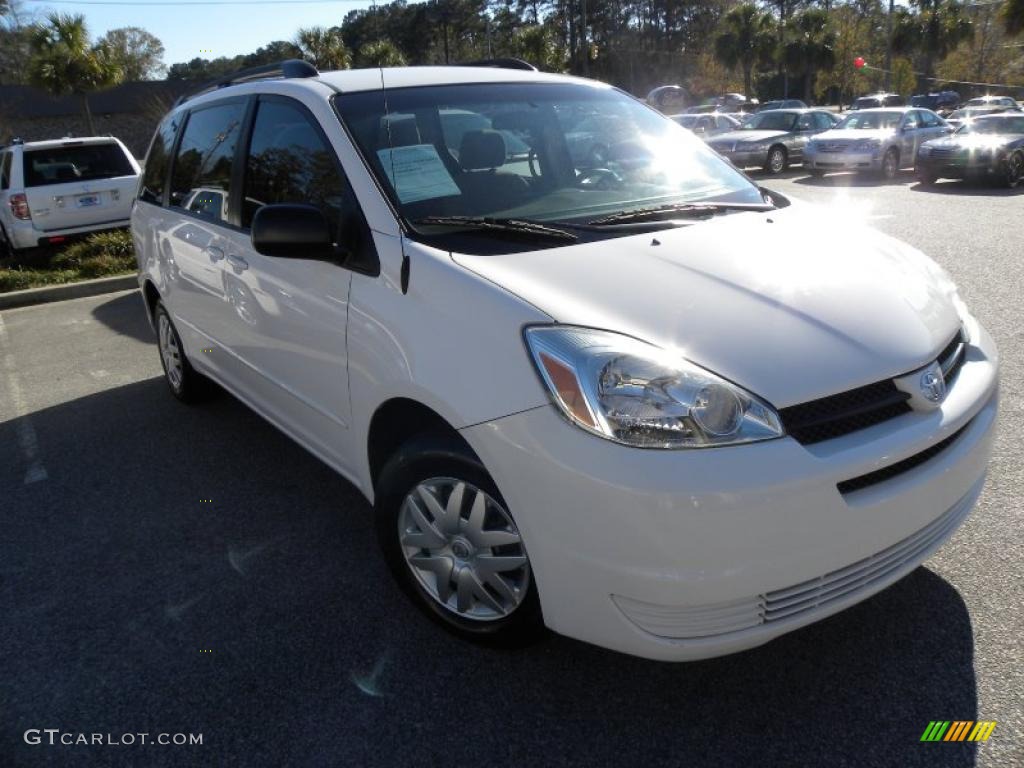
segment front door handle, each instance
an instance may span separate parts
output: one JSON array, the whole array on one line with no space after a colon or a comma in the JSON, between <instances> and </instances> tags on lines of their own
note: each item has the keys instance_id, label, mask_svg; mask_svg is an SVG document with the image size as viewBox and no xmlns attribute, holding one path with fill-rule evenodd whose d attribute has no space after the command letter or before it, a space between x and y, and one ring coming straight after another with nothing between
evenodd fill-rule
<instances>
[{"instance_id":1,"label":"front door handle","mask_svg":"<svg viewBox=\"0 0 1024 768\"><path fill-rule=\"evenodd\" d=\"M233 254L227 256L227 263L235 270L240 272L248 269L249 266L246 260Z\"/></svg>"},{"instance_id":2,"label":"front door handle","mask_svg":"<svg viewBox=\"0 0 1024 768\"><path fill-rule=\"evenodd\" d=\"M220 248L215 246L211 246L206 249L211 262L215 263L225 258L223 250Z\"/></svg>"}]
</instances>

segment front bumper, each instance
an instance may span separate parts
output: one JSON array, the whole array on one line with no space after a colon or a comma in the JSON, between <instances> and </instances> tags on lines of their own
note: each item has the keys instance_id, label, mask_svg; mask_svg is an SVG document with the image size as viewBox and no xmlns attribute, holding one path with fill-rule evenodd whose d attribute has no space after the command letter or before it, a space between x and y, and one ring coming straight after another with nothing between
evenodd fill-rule
<instances>
[{"instance_id":1,"label":"front bumper","mask_svg":"<svg viewBox=\"0 0 1024 768\"><path fill-rule=\"evenodd\" d=\"M876 171L880 170L883 155L881 151L876 153L868 152L822 152L805 152L804 167L810 169L826 171Z\"/></svg>"},{"instance_id":2,"label":"front bumper","mask_svg":"<svg viewBox=\"0 0 1024 768\"><path fill-rule=\"evenodd\" d=\"M622 652L659 660L697 660L753 647L857 603L906 575L943 543L965 519L981 491L993 439L998 397L996 352L990 336L978 325L965 363L941 407L928 413L915 412L843 437L806 447L789 438L747 446L687 451L636 450L591 436L566 422L549 406L467 428L462 432L493 475L521 529L530 556L547 626L558 632ZM956 441L929 460L881 483L842 495L836 484L909 458L959 431Z\"/></svg>"},{"instance_id":3,"label":"front bumper","mask_svg":"<svg viewBox=\"0 0 1024 768\"><path fill-rule=\"evenodd\" d=\"M728 160L737 168L758 167L764 167L767 163L767 149L753 150L755 151L745 150L732 151L725 149L715 149L724 158Z\"/></svg>"},{"instance_id":4,"label":"front bumper","mask_svg":"<svg viewBox=\"0 0 1024 768\"><path fill-rule=\"evenodd\" d=\"M991 156L981 157L976 156L960 157L935 157L919 154L916 158L915 168L921 176L925 174L940 178L966 178L973 177L980 178L998 173L1000 169L998 163Z\"/></svg>"}]
</instances>

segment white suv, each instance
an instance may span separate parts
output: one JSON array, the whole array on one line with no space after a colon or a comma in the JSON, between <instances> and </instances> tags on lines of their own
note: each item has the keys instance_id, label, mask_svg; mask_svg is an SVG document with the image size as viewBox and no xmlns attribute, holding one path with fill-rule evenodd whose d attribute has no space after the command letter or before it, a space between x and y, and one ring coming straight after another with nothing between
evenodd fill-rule
<instances>
[{"instance_id":1,"label":"white suv","mask_svg":"<svg viewBox=\"0 0 1024 768\"><path fill-rule=\"evenodd\" d=\"M170 388L179 399L193 402L212 378L352 482L373 504L381 547L400 584L426 614L463 636L509 643L534 637L542 627L628 653L664 660L696 659L751 647L854 604L906 575L952 535L976 503L986 474L997 411L997 358L992 339L967 310L946 273L914 249L864 226L762 190L668 118L609 85L529 70L476 67L378 69L320 74L307 64L289 61L278 70L246 75L186 100L171 112L155 134L132 218L141 285ZM599 122L610 140L598 159L586 149Z\"/></svg>"},{"instance_id":2,"label":"white suv","mask_svg":"<svg viewBox=\"0 0 1024 768\"><path fill-rule=\"evenodd\" d=\"M118 139L111 137L89 137L13 144L0 149L0 254L47 244L56 244L76 235L128 226L131 205L139 180L140 168L131 154Z\"/></svg>"}]
</instances>

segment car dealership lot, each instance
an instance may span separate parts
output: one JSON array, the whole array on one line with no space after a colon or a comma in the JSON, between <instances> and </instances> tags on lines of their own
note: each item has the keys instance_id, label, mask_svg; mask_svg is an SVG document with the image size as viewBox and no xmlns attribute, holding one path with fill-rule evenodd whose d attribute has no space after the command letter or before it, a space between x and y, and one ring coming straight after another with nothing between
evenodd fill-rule
<instances>
[{"instance_id":1,"label":"car dealership lot","mask_svg":"<svg viewBox=\"0 0 1024 768\"><path fill-rule=\"evenodd\" d=\"M642 765L1010 765L1024 761L1022 515L1024 333L1019 298L1024 279L1024 239L1019 227L1024 194L946 181L924 191L905 173L891 184L839 175L814 180L796 169L764 184L807 201L837 205L928 252L954 275L967 302L1001 347L1003 396L1000 431L986 489L976 512L945 548L907 579L849 611L739 656L671 666L622 656L557 637L518 653L480 649L457 641L423 619L394 587L376 550L367 504L352 487L227 395L191 410L169 396L138 295L127 293L0 313L0 713L0 752L19 766L71 763L114 765ZM203 733L203 746L28 746L22 733L31 728L91 733ZM985 745L919 743L929 720L996 720L999 724Z\"/></svg>"}]
</instances>

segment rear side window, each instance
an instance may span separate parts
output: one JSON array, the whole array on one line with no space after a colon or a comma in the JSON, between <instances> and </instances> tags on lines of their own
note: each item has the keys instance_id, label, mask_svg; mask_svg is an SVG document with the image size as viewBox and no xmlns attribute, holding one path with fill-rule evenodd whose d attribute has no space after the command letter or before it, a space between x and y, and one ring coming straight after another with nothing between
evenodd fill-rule
<instances>
[{"instance_id":1,"label":"rear side window","mask_svg":"<svg viewBox=\"0 0 1024 768\"><path fill-rule=\"evenodd\" d=\"M0 153L0 190L8 189L10 185L10 171L12 160L11 161L12 156L10 152Z\"/></svg>"},{"instance_id":2,"label":"rear side window","mask_svg":"<svg viewBox=\"0 0 1024 768\"><path fill-rule=\"evenodd\" d=\"M162 206L167 179L170 156L180 117L166 119L155 135L146 159L142 185L139 194L141 200Z\"/></svg>"},{"instance_id":3,"label":"rear side window","mask_svg":"<svg viewBox=\"0 0 1024 768\"><path fill-rule=\"evenodd\" d=\"M335 233L344 216L353 210L353 204L331 148L305 112L298 107L280 101L260 101L250 142L246 166L241 224L248 229L257 210L264 205L279 203L302 203L316 206L322 210Z\"/></svg>"},{"instance_id":4,"label":"rear side window","mask_svg":"<svg viewBox=\"0 0 1024 768\"><path fill-rule=\"evenodd\" d=\"M134 175L135 171L121 147L114 143L65 145L42 149L26 150L23 156L25 187L33 187Z\"/></svg>"},{"instance_id":5,"label":"rear side window","mask_svg":"<svg viewBox=\"0 0 1024 768\"><path fill-rule=\"evenodd\" d=\"M229 197L233 159L238 142L245 110L245 102L231 102L194 111L189 115L173 166L170 196L170 205L190 211L200 216L217 221L227 221L227 201Z\"/></svg>"}]
</instances>

